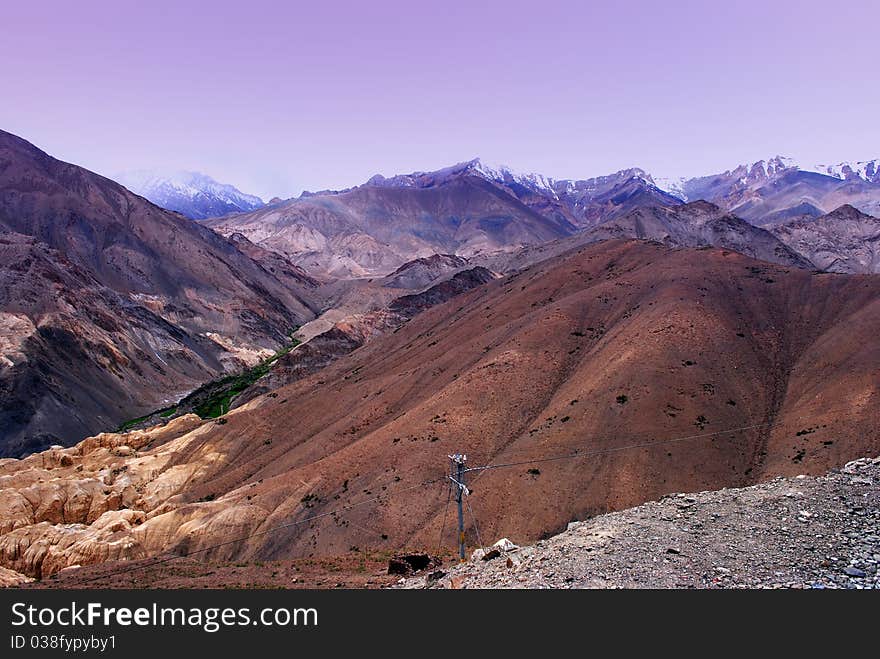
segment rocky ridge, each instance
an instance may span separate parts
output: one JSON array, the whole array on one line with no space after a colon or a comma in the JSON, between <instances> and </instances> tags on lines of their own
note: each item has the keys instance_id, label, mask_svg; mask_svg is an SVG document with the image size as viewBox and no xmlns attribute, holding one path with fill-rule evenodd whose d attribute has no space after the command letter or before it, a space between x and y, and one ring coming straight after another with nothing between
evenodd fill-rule
<instances>
[{"instance_id":1,"label":"rocky ridge","mask_svg":"<svg viewBox=\"0 0 880 659\"><path fill-rule=\"evenodd\" d=\"M791 248L809 259L819 268L828 272L869 274L880 272L880 219L864 213L849 205L844 205L819 218L807 216L768 227L771 233Z\"/></svg>"}]
</instances>

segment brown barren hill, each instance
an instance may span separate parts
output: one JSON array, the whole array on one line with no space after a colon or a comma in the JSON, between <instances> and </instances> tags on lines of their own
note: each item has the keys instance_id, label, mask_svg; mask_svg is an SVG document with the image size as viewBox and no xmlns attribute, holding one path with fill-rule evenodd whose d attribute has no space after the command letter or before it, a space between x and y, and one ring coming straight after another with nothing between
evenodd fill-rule
<instances>
[{"instance_id":1,"label":"brown barren hill","mask_svg":"<svg viewBox=\"0 0 880 659\"><path fill-rule=\"evenodd\" d=\"M485 541L504 535L522 543L555 532L571 520L626 507L672 492L739 486L776 476L818 472L880 449L880 424L875 413L880 379L880 277L815 273L766 263L718 249L675 249L639 241L607 241L555 258L470 291L421 314L394 333L378 339L311 376L276 391L156 448L145 444L139 458L121 458L113 471L130 464L122 485L137 487L125 506L145 514L112 536L112 550L90 554L136 557L203 550L203 559L266 559L341 554L355 549L436 548L444 515L449 453L467 452L470 465L516 464L469 475L468 545L477 545L472 514ZM33 576L34 566L19 558L55 527L28 526L25 513L20 527L0 537L0 563ZM89 479L89 459L73 456L66 469L78 479ZM32 473L33 463L0 465L4 474ZM52 568L85 561L79 556L53 558ZM445 546L454 543L447 518Z\"/></svg>"}]
</instances>

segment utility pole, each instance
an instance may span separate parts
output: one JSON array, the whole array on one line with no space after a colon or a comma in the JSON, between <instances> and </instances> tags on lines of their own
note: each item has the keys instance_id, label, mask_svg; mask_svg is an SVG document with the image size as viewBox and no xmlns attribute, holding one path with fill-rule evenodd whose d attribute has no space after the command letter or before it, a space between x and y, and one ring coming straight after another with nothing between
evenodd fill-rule
<instances>
[{"instance_id":1,"label":"utility pole","mask_svg":"<svg viewBox=\"0 0 880 659\"><path fill-rule=\"evenodd\" d=\"M451 473L449 477L457 488L458 527L459 533L459 557L462 562L465 558L465 541L463 507L463 496L470 493L464 483L465 465L468 456L456 453L448 456L451 461Z\"/></svg>"}]
</instances>

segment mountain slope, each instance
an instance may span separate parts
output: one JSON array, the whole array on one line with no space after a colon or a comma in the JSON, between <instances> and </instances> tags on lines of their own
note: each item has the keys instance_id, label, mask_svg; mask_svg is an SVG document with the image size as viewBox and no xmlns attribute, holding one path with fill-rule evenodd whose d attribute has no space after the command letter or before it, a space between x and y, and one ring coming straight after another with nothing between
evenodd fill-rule
<instances>
[{"instance_id":1,"label":"mountain slope","mask_svg":"<svg viewBox=\"0 0 880 659\"><path fill-rule=\"evenodd\" d=\"M880 273L880 219L860 212L852 206L845 205L819 218L803 218L768 227L770 231L788 246L809 258L817 267L831 272L848 273Z\"/></svg>"},{"instance_id":2,"label":"mountain slope","mask_svg":"<svg viewBox=\"0 0 880 659\"><path fill-rule=\"evenodd\" d=\"M220 183L207 175L196 172L184 171L165 174L149 171L134 171L123 173L116 177L117 181L133 192L144 197L161 208L178 212L192 219L203 219L223 216L231 213L252 211L265 205L259 197L243 193L232 185Z\"/></svg>"},{"instance_id":3,"label":"mountain slope","mask_svg":"<svg viewBox=\"0 0 880 659\"><path fill-rule=\"evenodd\" d=\"M469 262L462 257L451 255L436 254L429 257L423 257L406 263L396 270L385 277L384 286L390 288L402 288L414 290L425 288L438 279L448 273L465 268Z\"/></svg>"},{"instance_id":4,"label":"mountain slope","mask_svg":"<svg viewBox=\"0 0 880 659\"><path fill-rule=\"evenodd\" d=\"M491 281L498 276L480 266L460 270L450 277L422 291L398 297L390 301L386 308L345 316L329 329L315 336L280 358L272 370L236 399L233 404L237 407L261 395L296 381L316 372L367 343L385 334L399 330L405 323L426 310Z\"/></svg>"},{"instance_id":5,"label":"mountain slope","mask_svg":"<svg viewBox=\"0 0 880 659\"><path fill-rule=\"evenodd\" d=\"M198 380L256 359L287 341L288 331L316 315L310 297L315 283L310 279L272 273L219 235L178 215L160 209L115 183L78 167L54 159L18 137L0 131L0 232L19 237L6 238L10 259L0 262L0 276L10 284L0 311L26 316L29 324L43 333L62 328L70 330L72 359L66 387L60 389L52 375L41 368L38 346L27 343L22 358L30 366L2 369L0 379L4 391L26 391L39 409L41 396L62 397L57 413L70 415L77 381L88 389L101 380L76 369L89 363L93 354L108 350L114 354L111 362L127 361L129 370L110 376L100 405L87 407L95 413L83 421L85 428L68 435L56 431L63 423L48 423L43 415L15 414L16 424L4 424L0 433L0 455L5 454L7 443L71 443L139 411L152 409ZM130 377L141 361L132 355L133 345L159 360L139 378ZM152 370L169 368L166 378L155 378L156 388L148 391L142 386ZM153 350L143 349L149 337L135 335L156 330L158 336ZM4 400L4 413L17 406L18 394ZM113 325L112 336L102 334L103 323ZM128 344L121 357L114 346ZM46 279L58 285L45 285Z\"/></svg>"},{"instance_id":6,"label":"mountain slope","mask_svg":"<svg viewBox=\"0 0 880 659\"><path fill-rule=\"evenodd\" d=\"M0 233L0 396L0 455L20 455L60 443L70 444L101 429L111 429L153 400L168 401L221 371L220 352L208 338L190 335L140 304L100 284L94 276L44 244L20 234Z\"/></svg>"},{"instance_id":7,"label":"mountain slope","mask_svg":"<svg viewBox=\"0 0 880 659\"><path fill-rule=\"evenodd\" d=\"M64 254L71 261L92 272L102 284L125 295L150 297L151 305L169 301L163 313L166 318L195 332L230 324L230 331L248 338L282 340L285 333L277 328L313 314L287 287L225 239L206 228L159 209L115 183L79 167L55 160L21 139L6 133L0 133L0 228L33 237Z\"/></svg>"},{"instance_id":8,"label":"mountain slope","mask_svg":"<svg viewBox=\"0 0 880 659\"><path fill-rule=\"evenodd\" d=\"M59 515L49 506L3 514L10 530L0 537L0 563L31 575L73 564L205 549L233 537L263 533L198 554L203 559L234 560L340 554L359 548L435 547L443 518L449 453L467 452L470 465L516 464L469 475L470 498L484 538L507 536L526 542L561 529L568 521L631 506L667 493L745 485L774 476L821 472L859 456L878 453L880 429L874 410L880 396L880 279L870 276L822 274L756 261L731 251L671 249L655 243L603 241L486 284L418 315L396 332L376 339L318 372L226 414L224 422L182 428L160 440L151 435L103 436L79 448L0 465L8 488L0 492L0 508L12 511L20 497L54 496L45 480L52 474L58 490L72 477L84 488L110 465L128 466L125 479L96 491L89 511L78 513L84 522L48 554L28 550L59 536ZM116 457L137 449L138 458ZM556 461L529 461L567 455Z\"/></svg>"}]
</instances>

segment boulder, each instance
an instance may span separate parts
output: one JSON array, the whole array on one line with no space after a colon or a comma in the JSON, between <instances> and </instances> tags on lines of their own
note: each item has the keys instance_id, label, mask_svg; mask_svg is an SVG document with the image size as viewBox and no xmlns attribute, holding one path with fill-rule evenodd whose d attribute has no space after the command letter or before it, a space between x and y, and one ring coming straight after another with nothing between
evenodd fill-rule
<instances>
[{"instance_id":1,"label":"boulder","mask_svg":"<svg viewBox=\"0 0 880 659\"><path fill-rule=\"evenodd\" d=\"M480 560L488 561L498 557L506 553L519 549L518 545L506 538L502 538L495 543L490 547L486 548L477 548L472 554L470 559L473 563Z\"/></svg>"},{"instance_id":2,"label":"boulder","mask_svg":"<svg viewBox=\"0 0 880 659\"><path fill-rule=\"evenodd\" d=\"M492 547L502 552L509 552L515 550L519 548L515 543L506 538L502 538L495 543Z\"/></svg>"}]
</instances>

